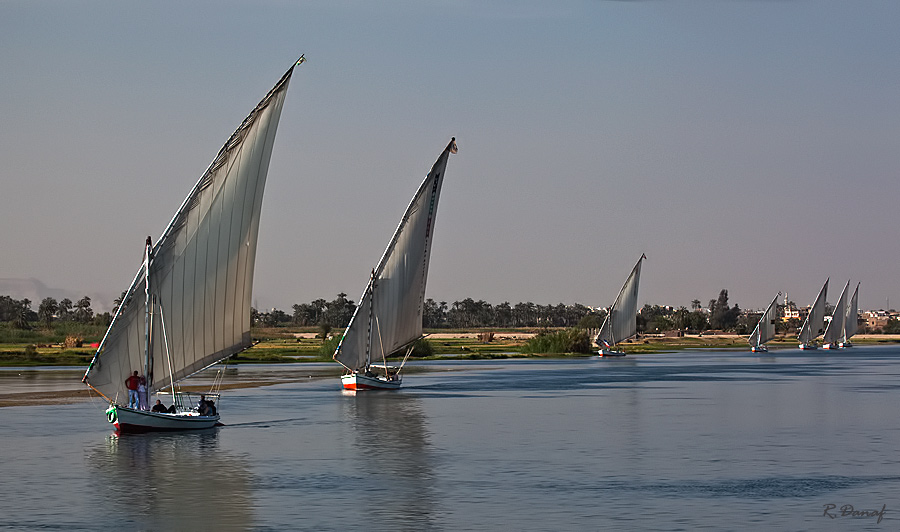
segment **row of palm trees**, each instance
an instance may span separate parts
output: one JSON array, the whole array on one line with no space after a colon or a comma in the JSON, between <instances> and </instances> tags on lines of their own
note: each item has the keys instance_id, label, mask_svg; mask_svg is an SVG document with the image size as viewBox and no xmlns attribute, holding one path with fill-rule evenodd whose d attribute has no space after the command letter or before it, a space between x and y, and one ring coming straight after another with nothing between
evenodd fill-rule
<instances>
[{"instance_id":1,"label":"row of palm trees","mask_svg":"<svg viewBox=\"0 0 900 532\"><path fill-rule=\"evenodd\" d=\"M44 298L40 303L37 311L31 310L32 301L27 298L17 300L7 295L1 295L0 300L0 322L9 322L14 328L27 329L31 327L33 323L38 322L48 329L52 327L54 321L72 321L80 323L89 323L95 320L94 312L91 306L91 297L85 296L74 303L69 299L65 298L59 301L51 297Z\"/></svg>"}]
</instances>

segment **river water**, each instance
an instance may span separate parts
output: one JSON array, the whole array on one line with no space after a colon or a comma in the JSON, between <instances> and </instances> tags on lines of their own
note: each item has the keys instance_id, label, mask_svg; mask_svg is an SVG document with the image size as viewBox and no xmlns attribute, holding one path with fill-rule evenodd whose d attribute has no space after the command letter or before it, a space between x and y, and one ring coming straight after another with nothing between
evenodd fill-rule
<instances>
[{"instance_id":1,"label":"river water","mask_svg":"<svg viewBox=\"0 0 900 532\"><path fill-rule=\"evenodd\" d=\"M195 433L114 436L98 401L59 406L0 407L0 529L127 530L542 530L897 530L900 526L900 347L857 347L841 352L785 350L758 356L746 352L699 351L605 359L426 362L428 372L407 374L400 392L342 392L337 378L317 379L228 391L219 406L226 426ZM300 364L277 368L241 366L229 377L258 379L260 372L304 372ZM59 372L47 370L48 382L57 383ZM81 370L70 372L77 384Z\"/></svg>"}]
</instances>

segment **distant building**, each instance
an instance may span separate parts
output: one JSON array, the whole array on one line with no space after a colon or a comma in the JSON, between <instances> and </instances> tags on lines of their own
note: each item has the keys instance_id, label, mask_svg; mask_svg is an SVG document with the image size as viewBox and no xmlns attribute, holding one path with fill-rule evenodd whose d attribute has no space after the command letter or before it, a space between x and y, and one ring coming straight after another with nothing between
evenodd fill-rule
<instances>
[{"instance_id":1,"label":"distant building","mask_svg":"<svg viewBox=\"0 0 900 532\"><path fill-rule=\"evenodd\" d=\"M882 310L878 310L876 311L865 311L863 315L866 321L866 327L870 330L880 330L886 325L891 316L889 312Z\"/></svg>"}]
</instances>

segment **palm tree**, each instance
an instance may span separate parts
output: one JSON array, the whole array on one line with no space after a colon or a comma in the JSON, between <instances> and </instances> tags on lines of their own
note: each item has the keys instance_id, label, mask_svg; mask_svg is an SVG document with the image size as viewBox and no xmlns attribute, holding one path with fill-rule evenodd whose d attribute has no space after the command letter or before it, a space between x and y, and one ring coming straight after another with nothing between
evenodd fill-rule
<instances>
[{"instance_id":1,"label":"palm tree","mask_svg":"<svg viewBox=\"0 0 900 532\"><path fill-rule=\"evenodd\" d=\"M48 297L43 299L39 307L38 314L39 318L45 325L47 329L51 328L52 321L54 316L58 310L58 303L54 298Z\"/></svg>"}]
</instances>

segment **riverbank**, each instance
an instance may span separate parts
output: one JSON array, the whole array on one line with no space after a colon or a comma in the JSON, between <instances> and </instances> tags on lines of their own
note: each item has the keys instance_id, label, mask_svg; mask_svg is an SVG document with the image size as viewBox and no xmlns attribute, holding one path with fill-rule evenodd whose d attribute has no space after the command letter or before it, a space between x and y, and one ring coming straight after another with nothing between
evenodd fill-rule
<instances>
[{"instance_id":1,"label":"riverbank","mask_svg":"<svg viewBox=\"0 0 900 532\"><path fill-rule=\"evenodd\" d=\"M552 354L538 355L521 353L525 343L539 333L533 330L470 331L460 331L427 333L426 337L433 349L433 355L422 358L426 360L454 359L459 360L497 359L540 356L545 357L590 356L586 354ZM260 330L261 339L252 347L228 360L228 364L332 363L331 352L322 352L322 342L314 331L295 332ZM68 348L59 346L21 344L0 344L0 367L77 366L86 367L94 356L93 347ZM643 336L618 345L628 354L673 352L691 349L748 349L746 336L731 334L702 334L677 337ZM900 335L855 335L852 340L859 345L871 345L900 343ZM793 335L777 337L766 345L771 349L797 348L797 340Z\"/></svg>"}]
</instances>

